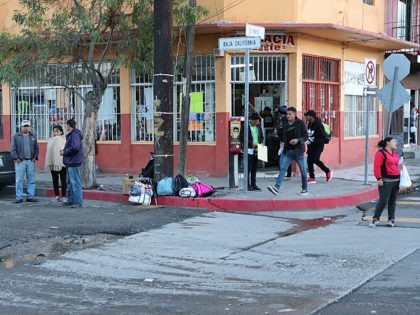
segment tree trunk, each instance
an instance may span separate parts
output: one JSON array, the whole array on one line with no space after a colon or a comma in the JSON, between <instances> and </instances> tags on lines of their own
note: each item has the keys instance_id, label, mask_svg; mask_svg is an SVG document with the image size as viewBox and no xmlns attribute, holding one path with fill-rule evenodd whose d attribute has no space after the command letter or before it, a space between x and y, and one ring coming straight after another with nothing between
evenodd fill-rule
<instances>
[{"instance_id":1,"label":"tree trunk","mask_svg":"<svg viewBox=\"0 0 420 315\"><path fill-rule=\"evenodd\" d=\"M184 58L184 77L186 80L186 85L185 94L183 98L182 106L181 111L181 117L180 136L179 141L178 164L177 170L179 174L186 175L187 148L188 142L188 130L190 110L190 99L192 74L193 52L194 48L195 26L194 24L189 24L186 29L186 48ZM190 0L188 4L192 7L196 6L196 0Z\"/></svg>"},{"instance_id":2,"label":"tree trunk","mask_svg":"<svg viewBox=\"0 0 420 315\"><path fill-rule=\"evenodd\" d=\"M96 175L96 162L95 158L96 150L96 141L95 128L97 113L99 109L106 86L98 88L94 87L93 91L88 92L85 97L85 109L83 125L81 129L83 135L83 139L84 161L81 168L82 186L86 189L97 188Z\"/></svg>"}]
</instances>

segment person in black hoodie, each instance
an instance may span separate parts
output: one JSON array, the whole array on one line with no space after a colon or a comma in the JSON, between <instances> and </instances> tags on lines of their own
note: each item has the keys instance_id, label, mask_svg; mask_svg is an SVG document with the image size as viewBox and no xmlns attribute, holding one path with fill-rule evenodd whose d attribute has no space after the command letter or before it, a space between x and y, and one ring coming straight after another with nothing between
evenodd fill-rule
<instances>
[{"instance_id":1,"label":"person in black hoodie","mask_svg":"<svg viewBox=\"0 0 420 315\"><path fill-rule=\"evenodd\" d=\"M326 176L326 181L329 182L332 178L333 174L331 170L320 160L321 155L324 149L325 130L320 118L316 117L316 112L313 110L308 110L304 115L308 121L308 133L309 137L307 143L307 158L308 170L309 174L308 183L311 184L316 183L315 175L314 170L314 164L318 166L321 170L325 172Z\"/></svg>"},{"instance_id":2,"label":"person in black hoodie","mask_svg":"<svg viewBox=\"0 0 420 315\"><path fill-rule=\"evenodd\" d=\"M302 186L301 195L308 195L307 186L307 174L304 160L305 144L308 138L308 134L305 123L300 119L296 117L296 108L290 106L287 110L287 123L279 135L280 141L284 143L284 147L281 159L280 160L280 171L274 186L268 186L267 189L275 195L278 195L282 183L287 169L294 159L297 163L301 174Z\"/></svg>"},{"instance_id":3,"label":"person in black hoodie","mask_svg":"<svg viewBox=\"0 0 420 315\"><path fill-rule=\"evenodd\" d=\"M248 190L251 191L262 191L256 184L256 177L258 161L257 148L258 144L262 144L264 140L263 133L260 123L260 116L256 113L252 113L249 120L248 135L248 146L249 150L248 154L248 176L250 177L248 183ZM240 135L240 140L242 144L242 147L244 147L244 128L241 128ZM252 149L252 154L249 154L251 151ZM246 154L246 152L243 153Z\"/></svg>"}]
</instances>

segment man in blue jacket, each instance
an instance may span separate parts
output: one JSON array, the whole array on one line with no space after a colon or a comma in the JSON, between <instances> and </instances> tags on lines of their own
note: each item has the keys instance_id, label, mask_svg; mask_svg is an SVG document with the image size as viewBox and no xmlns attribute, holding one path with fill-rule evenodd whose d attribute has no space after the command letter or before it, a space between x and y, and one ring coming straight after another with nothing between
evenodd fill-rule
<instances>
[{"instance_id":1,"label":"man in blue jacket","mask_svg":"<svg viewBox=\"0 0 420 315\"><path fill-rule=\"evenodd\" d=\"M81 174L81 167L83 160L83 137L81 131L75 128L76 124L75 119L69 119L67 122L67 126L66 143L64 149L60 153L63 157L63 162L67 170L67 181L68 201L64 204L69 205L73 208L82 207L83 202Z\"/></svg>"},{"instance_id":2,"label":"man in blue jacket","mask_svg":"<svg viewBox=\"0 0 420 315\"><path fill-rule=\"evenodd\" d=\"M36 136L30 132L30 120L23 120L21 123L21 131L17 133L13 136L10 149L12 158L15 164L16 182L15 180L16 192L16 203L20 203L23 202L23 182L26 174L27 186L27 191L26 202L34 202L38 201L34 198L35 192L35 161L38 160L39 149Z\"/></svg>"}]
</instances>

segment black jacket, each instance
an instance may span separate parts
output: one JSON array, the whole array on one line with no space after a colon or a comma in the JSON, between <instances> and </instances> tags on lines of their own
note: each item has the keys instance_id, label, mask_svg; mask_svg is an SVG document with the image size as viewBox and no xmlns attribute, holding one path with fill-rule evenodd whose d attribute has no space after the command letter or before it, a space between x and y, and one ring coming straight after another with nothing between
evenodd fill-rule
<instances>
[{"instance_id":1,"label":"black jacket","mask_svg":"<svg viewBox=\"0 0 420 315\"><path fill-rule=\"evenodd\" d=\"M308 139L308 132L305 123L300 119L296 117L296 118L293 124L290 124L288 121L285 125L284 128L280 129L279 137L281 142L285 143L284 152L286 152L289 150L298 150L298 152L303 153L305 152L305 143ZM297 139L300 141L295 145L289 145L289 141L293 139Z\"/></svg>"},{"instance_id":2,"label":"black jacket","mask_svg":"<svg viewBox=\"0 0 420 315\"><path fill-rule=\"evenodd\" d=\"M308 124L308 147L315 147L324 146L324 132L325 134L324 128L320 119L317 116L313 122Z\"/></svg>"},{"instance_id":3,"label":"black jacket","mask_svg":"<svg viewBox=\"0 0 420 315\"><path fill-rule=\"evenodd\" d=\"M249 123L248 128L248 148L253 148L253 141L251 129ZM260 124L257 125L257 126L259 142L261 144L263 143L264 139L262 128ZM240 132L240 136L239 136L241 143L243 149L244 147L244 124L243 124Z\"/></svg>"}]
</instances>

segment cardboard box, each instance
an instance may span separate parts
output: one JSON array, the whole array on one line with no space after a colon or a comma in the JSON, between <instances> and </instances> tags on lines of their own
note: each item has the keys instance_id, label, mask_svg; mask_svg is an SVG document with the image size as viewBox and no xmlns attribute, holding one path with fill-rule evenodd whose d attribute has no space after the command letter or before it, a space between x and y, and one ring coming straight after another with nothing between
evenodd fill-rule
<instances>
[{"instance_id":1,"label":"cardboard box","mask_svg":"<svg viewBox=\"0 0 420 315\"><path fill-rule=\"evenodd\" d=\"M122 187L122 194L127 195L129 194L129 189L132 184L136 181L139 181L139 178L133 178L131 179L127 178L123 178Z\"/></svg>"}]
</instances>

